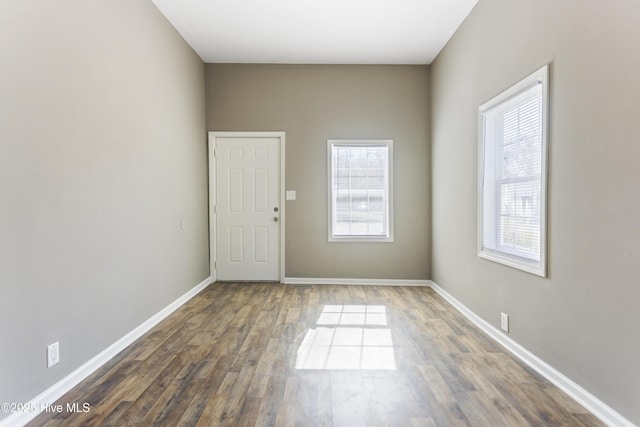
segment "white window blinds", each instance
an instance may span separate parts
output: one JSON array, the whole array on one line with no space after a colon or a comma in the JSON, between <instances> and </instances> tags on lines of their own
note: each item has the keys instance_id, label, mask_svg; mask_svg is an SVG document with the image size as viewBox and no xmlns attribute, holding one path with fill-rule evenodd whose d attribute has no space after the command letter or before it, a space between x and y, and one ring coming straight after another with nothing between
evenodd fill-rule
<instances>
[{"instance_id":1,"label":"white window blinds","mask_svg":"<svg viewBox=\"0 0 640 427\"><path fill-rule=\"evenodd\" d=\"M480 164L480 189L479 256L526 270L544 276L545 231L546 169L546 80L547 72L545 67L480 108L481 137Z\"/></svg>"}]
</instances>

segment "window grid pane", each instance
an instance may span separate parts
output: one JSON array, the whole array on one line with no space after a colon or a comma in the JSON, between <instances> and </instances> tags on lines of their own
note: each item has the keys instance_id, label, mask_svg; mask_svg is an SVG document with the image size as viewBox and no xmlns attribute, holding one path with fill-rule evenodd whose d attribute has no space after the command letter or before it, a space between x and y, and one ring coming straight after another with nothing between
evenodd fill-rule
<instances>
[{"instance_id":1,"label":"window grid pane","mask_svg":"<svg viewBox=\"0 0 640 427\"><path fill-rule=\"evenodd\" d=\"M331 235L335 237L389 237L389 144L385 142L379 143L372 142L359 144L349 143L331 145L331 200L332 204L331 215Z\"/></svg>"}]
</instances>

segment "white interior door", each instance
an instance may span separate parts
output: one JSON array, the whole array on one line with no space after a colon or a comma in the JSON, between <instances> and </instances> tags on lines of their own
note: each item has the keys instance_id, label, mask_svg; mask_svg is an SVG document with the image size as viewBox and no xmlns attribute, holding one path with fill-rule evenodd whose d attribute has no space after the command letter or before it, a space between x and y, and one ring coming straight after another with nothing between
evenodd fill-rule
<instances>
[{"instance_id":1,"label":"white interior door","mask_svg":"<svg viewBox=\"0 0 640 427\"><path fill-rule=\"evenodd\" d=\"M216 218L215 245L215 266L218 280L265 280L276 281L281 279L281 226L282 222L281 189L281 146L282 138L278 136L215 136L215 214Z\"/></svg>"}]
</instances>

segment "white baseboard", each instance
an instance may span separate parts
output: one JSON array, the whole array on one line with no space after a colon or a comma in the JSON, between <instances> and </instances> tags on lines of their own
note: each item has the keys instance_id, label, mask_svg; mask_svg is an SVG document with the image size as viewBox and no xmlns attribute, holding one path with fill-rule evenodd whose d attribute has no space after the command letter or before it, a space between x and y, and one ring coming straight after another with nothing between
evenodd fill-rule
<instances>
[{"instance_id":1,"label":"white baseboard","mask_svg":"<svg viewBox=\"0 0 640 427\"><path fill-rule=\"evenodd\" d=\"M635 425L589 392L557 370L507 336L495 327L481 318L434 282L430 286L441 296L472 322L514 355L551 382L609 426L624 427L635 427Z\"/></svg>"},{"instance_id":2,"label":"white baseboard","mask_svg":"<svg viewBox=\"0 0 640 427\"><path fill-rule=\"evenodd\" d=\"M312 285L316 284L323 285L363 285L386 286L431 286L431 280L415 280L393 279L358 279L336 278L307 278L285 277L283 283L288 284L293 284Z\"/></svg>"},{"instance_id":3,"label":"white baseboard","mask_svg":"<svg viewBox=\"0 0 640 427\"><path fill-rule=\"evenodd\" d=\"M209 277L184 294L121 338L112 344L100 353L34 398L25 406L36 409L32 412L21 412L15 413L0 421L0 427L12 427L23 426L40 414L45 407L52 404L95 371L167 317L209 285L212 281Z\"/></svg>"}]
</instances>

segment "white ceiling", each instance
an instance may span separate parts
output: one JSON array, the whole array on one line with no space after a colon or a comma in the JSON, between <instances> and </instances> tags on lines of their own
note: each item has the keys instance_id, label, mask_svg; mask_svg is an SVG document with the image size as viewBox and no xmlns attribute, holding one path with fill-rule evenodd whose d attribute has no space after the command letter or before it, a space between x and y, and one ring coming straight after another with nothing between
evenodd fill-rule
<instances>
[{"instance_id":1,"label":"white ceiling","mask_svg":"<svg viewBox=\"0 0 640 427\"><path fill-rule=\"evenodd\" d=\"M479 0L151 0L206 63L283 63L306 64L430 64Z\"/></svg>"}]
</instances>

